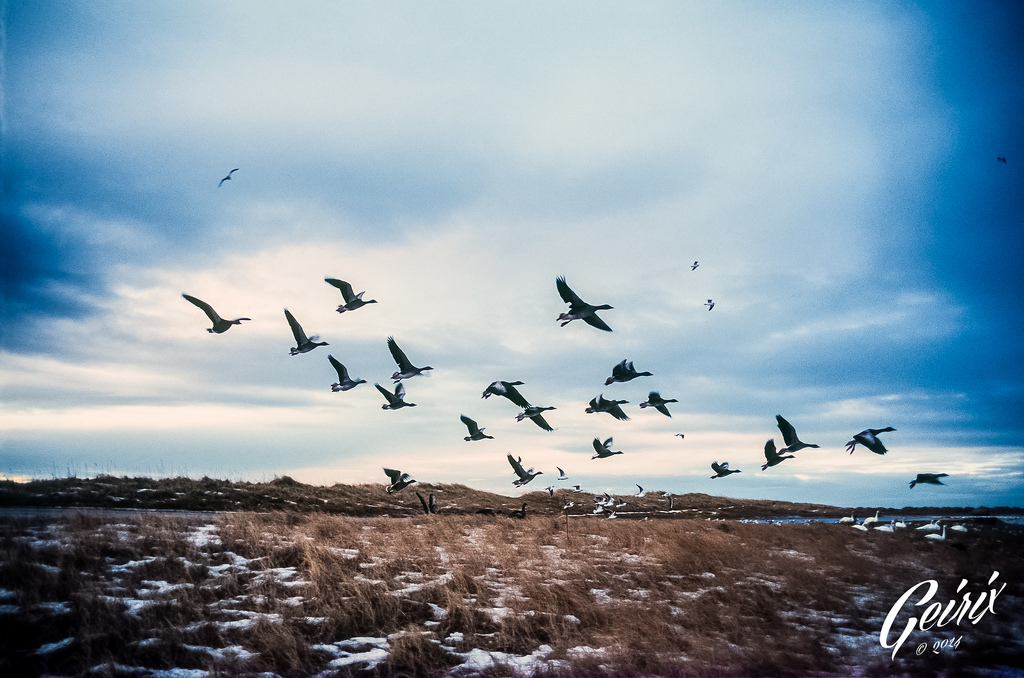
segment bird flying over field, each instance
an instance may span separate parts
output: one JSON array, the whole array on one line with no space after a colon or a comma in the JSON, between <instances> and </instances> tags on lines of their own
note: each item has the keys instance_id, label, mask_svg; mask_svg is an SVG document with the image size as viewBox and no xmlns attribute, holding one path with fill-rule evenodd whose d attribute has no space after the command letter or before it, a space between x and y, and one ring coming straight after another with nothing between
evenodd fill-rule
<instances>
[{"instance_id":1,"label":"bird flying over field","mask_svg":"<svg viewBox=\"0 0 1024 678\"><path fill-rule=\"evenodd\" d=\"M532 467L528 469L524 469L521 463L521 456L517 459L508 453L507 459L518 479L512 482L517 487L522 486L530 482L538 475L542 474L542 471L535 471Z\"/></svg>"},{"instance_id":2,"label":"bird flying over field","mask_svg":"<svg viewBox=\"0 0 1024 678\"><path fill-rule=\"evenodd\" d=\"M406 392L404 385L401 383L397 383L394 393L389 392L388 390L376 383L374 385L380 393L384 396L387 401L381 408L385 410L396 410L405 407L413 407L417 404L406 402L404 399Z\"/></svg>"},{"instance_id":3,"label":"bird flying over field","mask_svg":"<svg viewBox=\"0 0 1024 678\"><path fill-rule=\"evenodd\" d=\"M395 382L423 374L425 371L432 370L431 366L419 367L414 367L392 336L387 337L387 344L390 351L399 368L391 377Z\"/></svg>"},{"instance_id":4,"label":"bird flying over field","mask_svg":"<svg viewBox=\"0 0 1024 678\"><path fill-rule=\"evenodd\" d=\"M369 304L378 302L372 299L364 301L362 298L366 291L354 295L352 285L345 281L333 278L325 278L324 281L340 290L345 304L339 305L336 309L338 313L355 310Z\"/></svg>"},{"instance_id":5,"label":"bird flying over field","mask_svg":"<svg viewBox=\"0 0 1024 678\"><path fill-rule=\"evenodd\" d=\"M250 321L250 318L239 318L231 320L227 320L220 317L218 313L207 303L193 296L183 293L182 297L199 308L204 311L213 324L212 328L207 328L208 333L221 333L225 332L233 325L240 325L242 321Z\"/></svg>"},{"instance_id":6,"label":"bird flying over field","mask_svg":"<svg viewBox=\"0 0 1024 678\"><path fill-rule=\"evenodd\" d=\"M307 338L301 326L286 308L284 312L296 342L296 346L290 349L290 355L296 355L309 352L319 346L327 346L328 342L318 342L319 336L315 335Z\"/></svg>"},{"instance_id":7,"label":"bird flying over field","mask_svg":"<svg viewBox=\"0 0 1024 678\"><path fill-rule=\"evenodd\" d=\"M556 320L561 322L562 328L574 320L581 320L598 329L610 332L611 328L597 315L597 311L604 310L612 310L612 306L606 304L594 306L585 302L571 290L564 277L557 277L556 286L563 301L569 304L569 312L560 314Z\"/></svg>"},{"instance_id":8,"label":"bird flying over field","mask_svg":"<svg viewBox=\"0 0 1024 678\"><path fill-rule=\"evenodd\" d=\"M559 473L559 477L555 480L561 481L564 481L569 479L567 475L565 474L564 470L559 467L556 467Z\"/></svg>"},{"instance_id":9,"label":"bird flying over field","mask_svg":"<svg viewBox=\"0 0 1024 678\"><path fill-rule=\"evenodd\" d=\"M592 442L593 447L596 453L591 459L606 458L619 454L624 454L620 451L612 451L611 447L613 443L613 439L611 436L602 442L600 439L595 437Z\"/></svg>"},{"instance_id":10,"label":"bird flying over field","mask_svg":"<svg viewBox=\"0 0 1024 678\"><path fill-rule=\"evenodd\" d=\"M482 432L485 430L479 427L476 421L464 415L460 415L460 419L467 427L469 435L464 438L465 441L476 441L486 439L493 439L493 437Z\"/></svg>"},{"instance_id":11,"label":"bird flying over field","mask_svg":"<svg viewBox=\"0 0 1024 678\"><path fill-rule=\"evenodd\" d=\"M605 381L606 386L616 382L627 382L638 377L645 376L654 376L649 372L637 372L634 367L632 362L625 359L613 367L612 374Z\"/></svg>"},{"instance_id":12,"label":"bird flying over field","mask_svg":"<svg viewBox=\"0 0 1024 678\"><path fill-rule=\"evenodd\" d=\"M615 418L619 420L629 420L629 418L622 410L620 405L628 403L628 401L622 400L609 400L604 398L602 394L592 399L589 403L589 407L584 411L589 414L591 413L604 412L608 413Z\"/></svg>"},{"instance_id":13,"label":"bird flying over field","mask_svg":"<svg viewBox=\"0 0 1024 678\"><path fill-rule=\"evenodd\" d=\"M793 453L805 448L819 448L819 445L806 443L799 440L796 429L784 418L780 415L776 415L777 425L783 436L786 447L780 450L780 454L787 452Z\"/></svg>"},{"instance_id":14,"label":"bird flying over field","mask_svg":"<svg viewBox=\"0 0 1024 678\"><path fill-rule=\"evenodd\" d=\"M925 484L944 485L939 478L948 477L948 474L944 473L919 473L916 478L909 483L909 487L912 488L918 484Z\"/></svg>"},{"instance_id":15,"label":"bird flying over field","mask_svg":"<svg viewBox=\"0 0 1024 678\"><path fill-rule=\"evenodd\" d=\"M416 481L408 473L404 473L398 470L384 468L383 470L391 482L384 488L389 494L403 489Z\"/></svg>"},{"instance_id":16,"label":"bird flying over field","mask_svg":"<svg viewBox=\"0 0 1024 678\"><path fill-rule=\"evenodd\" d=\"M888 451L882 442L877 436L882 433L895 431L897 429L890 427L879 429L867 429L856 434L852 438L846 445L846 449L852 454L857 444L860 444L876 454L883 455Z\"/></svg>"},{"instance_id":17,"label":"bird flying over field","mask_svg":"<svg viewBox=\"0 0 1024 678\"><path fill-rule=\"evenodd\" d=\"M218 185L218 189L224 182L232 179L232 174L240 168L235 168L230 170L228 174L219 181Z\"/></svg>"},{"instance_id":18,"label":"bird flying over field","mask_svg":"<svg viewBox=\"0 0 1024 678\"><path fill-rule=\"evenodd\" d=\"M794 455L780 455L776 450L774 439L769 439L765 445L764 452L766 459L766 463L762 467L762 471L766 470L768 467L777 465L786 459L794 458Z\"/></svg>"},{"instance_id":19,"label":"bird flying over field","mask_svg":"<svg viewBox=\"0 0 1024 678\"><path fill-rule=\"evenodd\" d=\"M731 474L742 472L738 469L730 469L728 462L719 463L716 461L711 463L711 468L715 471L715 475L711 476L711 480L720 477L725 477Z\"/></svg>"},{"instance_id":20,"label":"bird flying over field","mask_svg":"<svg viewBox=\"0 0 1024 678\"><path fill-rule=\"evenodd\" d=\"M650 391L647 401L640 403L640 408L652 407L666 416L671 417L671 414L667 407L667 403L674 403L679 402L675 399L665 399L660 396L659 392L655 391ZM684 434L674 434L682 438Z\"/></svg>"},{"instance_id":21,"label":"bird flying over field","mask_svg":"<svg viewBox=\"0 0 1024 678\"><path fill-rule=\"evenodd\" d=\"M358 384L367 383L362 379L352 379L349 375L347 368L329 354L328 359L331 364L335 369L337 373L339 381L331 385L332 392L346 391L356 387Z\"/></svg>"}]
</instances>

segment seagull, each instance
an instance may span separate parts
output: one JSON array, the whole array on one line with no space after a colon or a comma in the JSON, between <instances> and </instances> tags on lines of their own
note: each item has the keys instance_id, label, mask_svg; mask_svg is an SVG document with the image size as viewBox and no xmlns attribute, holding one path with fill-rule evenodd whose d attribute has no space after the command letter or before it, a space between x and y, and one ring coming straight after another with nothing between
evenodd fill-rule
<instances>
[{"instance_id":1,"label":"seagull","mask_svg":"<svg viewBox=\"0 0 1024 678\"><path fill-rule=\"evenodd\" d=\"M956 524L949 526L949 530L960 532L964 532L968 531L966 526L962 524Z\"/></svg>"},{"instance_id":2,"label":"seagull","mask_svg":"<svg viewBox=\"0 0 1024 678\"><path fill-rule=\"evenodd\" d=\"M644 402L640 403L640 408L653 407L658 411L671 418L671 415L666 404L678 402L676 399L665 399L660 396L659 392L655 391L651 391L648 396L648 400ZM683 434L674 434L682 438L684 438Z\"/></svg>"},{"instance_id":3,"label":"seagull","mask_svg":"<svg viewBox=\"0 0 1024 678\"><path fill-rule=\"evenodd\" d=\"M584 412L589 413L605 412L619 420L629 420L629 418L622 410L620 405L628 403L628 401L622 400L606 400L601 393L598 397L594 398L589 402L589 406Z\"/></svg>"},{"instance_id":4,"label":"seagull","mask_svg":"<svg viewBox=\"0 0 1024 678\"><path fill-rule=\"evenodd\" d=\"M560 314L556 320L561 322L562 328L574 320L581 319L588 324L598 329L611 332L611 328L595 313L600 310L609 310L614 307L606 304L597 306L588 304L579 298L569 287L564 277L557 277L556 286L563 301L570 305L568 312Z\"/></svg>"},{"instance_id":5,"label":"seagull","mask_svg":"<svg viewBox=\"0 0 1024 678\"><path fill-rule=\"evenodd\" d=\"M542 471L536 471L532 468L524 470L521 464L521 457L516 459L509 453L506 458L519 478L512 483L517 487L522 486L530 482L538 475L542 474Z\"/></svg>"},{"instance_id":6,"label":"seagull","mask_svg":"<svg viewBox=\"0 0 1024 678\"><path fill-rule=\"evenodd\" d=\"M218 185L218 189L224 182L232 179L232 174L240 168L235 168L230 170L228 174L219 181Z\"/></svg>"},{"instance_id":7,"label":"seagull","mask_svg":"<svg viewBox=\"0 0 1024 678\"><path fill-rule=\"evenodd\" d=\"M940 540L946 540L946 525L942 526L941 534L932 533L924 535L925 539Z\"/></svg>"},{"instance_id":8,"label":"seagull","mask_svg":"<svg viewBox=\"0 0 1024 678\"><path fill-rule=\"evenodd\" d=\"M387 345L399 368L391 377L395 382L399 382L400 380L420 375L424 372L433 368L429 366L420 368L413 366L405 354L397 344L393 337L389 336L387 339Z\"/></svg>"},{"instance_id":9,"label":"seagull","mask_svg":"<svg viewBox=\"0 0 1024 678\"><path fill-rule=\"evenodd\" d=\"M729 462L722 462L720 465L717 461L711 462L711 468L717 473L710 478L713 479L720 477L725 477L731 474L741 472L741 469L729 469Z\"/></svg>"},{"instance_id":10,"label":"seagull","mask_svg":"<svg viewBox=\"0 0 1024 678\"><path fill-rule=\"evenodd\" d=\"M765 445L764 451L766 459L766 463L762 465L762 471L766 470L768 467L777 465L786 459L793 458L793 455L780 455L776 450L774 439L769 439Z\"/></svg>"},{"instance_id":11,"label":"seagull","mask_svg":"<svg viewBox=\"0 0 1024 678\"><path fill-rule=\"evenodd\" d=\"M183 298L203 310L214 325L210 328L206 328L209 333L221 333L225 332L233 325L240 325L242 321L251 321L251 318L239 318L231 320L226 320L220 317L218 313L207 303L193 296L183 293Z\"/></svg>"},{"instance_id":12,"label":"seagull","mask_svg":"<svg viewBox=\"0 0 1024 678\"><path fill-rule=\"evenodd\" d=\"M307 338L302 328L291 313L286 308L284 312L291 329L296 342L296 346L290 349L290 355L296 355L311 351L319 346L325 346L329 343L318 341L319 337L315 335Z\"/></svg>"},{"instance_id":13,"label":"seagull","mask_svg":"<svg viewBox=\"0 0 1024 678\"><path fill-rule=\"evenodd\" d=\"M505 381L493 381L484 391L482 397L484 399L488 398L492 395L499 395L505 397L518 406L524 408L529 408L530 404L518 391L514 386L523 385L524 382L518 381L511 382Z\"/></svg>"},{"instance_id":14,"label":"seagull","mask_svg":"<svg viewBox=\"0 0 1024 678\"><path fill-rule=\"evenodd\" d=\"M853 437L846 445L846 449L852 454L856 445L859 443L876 454L883 455L888 451L877 436L882 433L895 431L897 429L890 427L879 429L867 429L856 434Z\"/></svg>"},{"instance_id":15,"label":"seagull","mask_svg":"<svg viewBox=\"0 0 1024 678\"><path fill-rule=\"evenodd\" d=\"M390 484L385 487L386 492L389 494L403 489L416 481L408 473L404 473L398 470L384 468L383 470L390 480Z\"/></svg>"},{"instance_id":16,"label":"seagull","mask_svg":"<svg viewBox=\"0 0 1024 678\"><path fill-rule=\"evenodd\" d=\"M356 387L358 384L367 383L362 379L354 379L350 378L347 368L329 354L328 359L337 372L339 381L331 385L332 392L346 391Z\"/></svg>"},{"instance_id":17,"label":"seagull","mask_svg":"<svg viewBox=\"0 0 1024 678\"><path fill-rule=\"evenodd\" d=\"M460 415L460 419L467 427L470 435L464 438L465 441L476 441L486 439L493 439L493 436L483 433L484 429L479 428L477 422L470 418L464 415Z\"/></svg>"},{"instance_id":18,"label":"seagull","mask_svg":"<svg viewBox=\"0 0 1024 678\"><path fill-rule=\"evenodd\" d=\"M527 417L541 428L547 431L552 431L554 430L541 414L544 411L556 409L553 407L543 407L528 405L525 410L516 416L516 421L521 421Z\"/></svg>"},{"instance_id":19,"label":"seagull","mask_svg":"<svg viewBox=\"0 0 1024 678\"><path fill-rule=\"evenodd\" d=\"M362 297L365 292L361 292L357 294L353 294L353 288L348 282L333 278L324 278L325 282L339 289L345 302L336 309L338 313L355 310L369 304L378 302L372 299L363 301Z\"/></svg>"},{"instance_id":20,"label":"seagull","mask_svg":"<svg viewBox=\"0 0 1024 678\"><path fill-rule=\"evenodd\" d=\"M926 484L945 485L939 479L943 477L948 477L948 474L944 473L932 474L934 473L919 473L915 480L910 481L909 486L911 489L917 484Z\"/></svg>"},{"instance_id":21,"label":"seagull","mask_svg":"<svg viewBox=\"0 0 1024 678\"><path fill-rule=\"evenodd\" d=\"M896 526L896 521L894 518L891 523L887 525L883 525L874 529L877 531L885 532L887 533L891 533L895 532Z\"/></svg>"},{"instance_id":22,"label":"seagull","mask_svg":"<svg viewBox=\"0 0 1024 678\"><path fill-rule=\"evenodd\" d=\"M695 260L691 266L691 271L695 270L699 265L699 262Z\"/></svg>"},{"instance_id":23,"label":"seagull","mask_svg":"<svg viewBox=\"0 0 1024 678\"><path fill-rule=\"evenodd\" d=\"M869 529L865 524L861 523L859 524L854 524L852 527L855 529L862 531L868 531Z\"/></svg>"},{"instance_id":24,"label":"seagull","mask_svg":"<svg viewBox=\"0 0 1024 678\"><path fill-rule=\"evenodd\" d=\"M792 453L805 448L818 448L819 445L805 443L799 440L796 430L789 422L780 415L776 415L777 424L786 445L779 453L791 452Z\"/></svg>"},{"instance_id":25,"label":"seagull","mask_svg":"<svg viewBox=\"0 0 1024 678\"><path fill-rule=\"evenodd\" d=\"M941 527L938 521L933 520L914 529L921 531L925 531L936 532L940 531Z\"/></svg>"},{"instance_id":26,"label":"seagull","mask_svg":"<svg viewBox=\"0 0 1024 678\"><path fill-rule=\"evenodd\" d=\"M907 528L907 524L904 521L900 520L895 520L893 526L898 529Z\"/></svg>"},{"instance_id":27,"label":"seagull","mask_svg":"<svg viewBox=\"0 0 1024 678\"><path fill-rule=\"evenodd\" d=\"M526 510L527 504L523 503L520 509L510 512L509 515L511 518L522 519L526 519Z\"/></svg>"},{"instance_id":28,"label":"seagull","mask_svg":"<svg viewBox=\"0 0 1024 678\"><path fill-rule=\"evenodd\" d=\"M606 458L618 454L624 454L620 451L612 451L611 448L613 442L613 438L609 437L602 443L599 438L594 438L592 443L596 453L591 459Z\"/></svg>"},{"instance_id":29,"label":"seagull","mask_svg":"<svg viewBox=\"0 0 1024 678\"><path fill-rule=\"evenodd\" d=\"M564 470L559 467L556 467L559 473L559 477L555 480L561 481L564 481L569 479L567 475L565 474Z\"/></svg>"},{"instance_id":30,"label":"seagull","mask_svg":"<svg viewBox=\"0 0 1024 678\"><path fill-rule=\"evenodd\" d=\"M628 382L635 378L643 376L654 376L649 372L637 372L633 366L633 362L624 359L613 368L611 376L606 379L605 384L607 386L616 382Z\"/></svg>"},{"instance_id":31,"label":"seagull","mask_svg":"<svg viewBox=\"0 0 1024 678\"><path fill-rule=\"evenodd\" d=\"M412 407L417 404L405 402L404 399L406 393L404 385L399 382L396 386L393 394L377 383L373 384L384 397L388 401L381 408L385 410L396 410L405 407Z\"/></svg>"},{"instance_id":32,"label":"seagull","mask_svg":"<svg viewBox=\"0 0 1024 678\"><path fill-rule=\"evenodd\" d=\"M712 299L708 299L708 300L704 305L708 306L708 311L712 310L715 304L715 303Z\"/></svg>"},{"instance_id":33,"label":"seagull","mask_svg":"<svg viewBox=\"0 0 1024 678\"><path fill-rule=\"evenodd\" d=\"M641 498L646 496L646 492L642 486L638 484L635 485L638 487L638 491L635 495L636 497Z\"/></svg>"}]
</instances>

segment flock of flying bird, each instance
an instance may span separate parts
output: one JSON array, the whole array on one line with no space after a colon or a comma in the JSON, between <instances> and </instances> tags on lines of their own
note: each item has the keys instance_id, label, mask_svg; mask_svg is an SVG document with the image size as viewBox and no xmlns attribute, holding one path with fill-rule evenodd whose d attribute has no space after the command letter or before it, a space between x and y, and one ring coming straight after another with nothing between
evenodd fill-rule
<instances>
[{"instance_id":1,"label":"flock of flying bird","mask_svg":"<svg viewBox=\"0 0 1024 678\"><path fill-rule=\"evenodd\" d=\"M394 410L417 405L405 400L406 391L403 380L423 375L433 367L415 367L393 337L388 336L387 346L398 368L391 376L395 384L392 391L375 382L375 387L385 399L383 410ZM556 290L569 308L555 319L564 327L577 319L599 330L611 332L611 328L597 313L614 308L608 304L592 305L582 300L569 286L564 277L557 277ZM523 410L516 417L517 421L528 419L545 431L554 431L542 413L556 408L531 404L517 389L524 382L499 380L492 383L483 391L482 399L494 395L504 397ZM763 471L793 457L797 451L820 446L801 441L794 426L780 415L776 415L776 423L786 446L776 450L774 437L765 442ZM327 345L316 336L308 336L291 312L285 308L284 314L295 340L295 346L290 348L290 355L299 355ZM355 293L351 284L336 278L324 278L325 282L339 290L344 302L336 308L338 313L351 312L377 301L363 298L364 292ZM876 454L883 455L888 451L878 435L897 429L886 427L878 429L866 429L854 435L845 448L852 454L858 444ZM205 301L184 293L182 297L202 310L213 324L207 332L219 334L251 318L224 319ZM606 413L618 420L629 420L621 406L626 400L606 399L602 393L592 399L585 410L587 414ZM631 361L625 359L614 366L605 386L654 375L648 371L638 372ZM337 373L338 381L330 385L333 392L348 391L367 381L352 378L344 364L328 354L328 360ZM544 472L523 467L521 458L508 454L507 459L516 477L512 484L518 487L525 485ZM410 474L393 469L384 468L389 481L385 488L388 493L396 492L415 482ZM658 391L650 391L648 399L640 404L640 408L653 408L665 416L672 417L667 405L679 401L662 397ZM613 449L613 437L601 440L595 436L592 443L595 453L591 459L603 459L624 453ZM463 414L459 416L468 433L464 441L492 439L476 421ZM714 474L711 479L726 477L742 471L731 467L727 461L710 463ZM910 482L910 487L923 483L943 485L940 480L946 473L922 473ZM235 168L220 180L218 187L232 178ZM558 481L570 479L560 467ZM711 311L716 304L709 298L705 305ZM428 502L421 497L425 511L430 512ZM690 267L692 272L700 266L695 260ZM644 489L638 485L640 497ZM686 436L676 433L682 439Z\"/></svg>"}]
</instances>

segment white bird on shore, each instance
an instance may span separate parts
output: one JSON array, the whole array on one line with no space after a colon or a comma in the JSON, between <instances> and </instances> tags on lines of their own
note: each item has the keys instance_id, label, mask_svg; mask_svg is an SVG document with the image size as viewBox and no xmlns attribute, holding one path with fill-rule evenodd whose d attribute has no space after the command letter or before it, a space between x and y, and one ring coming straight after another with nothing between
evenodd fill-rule
<instances>
[{"instance_id":1,"label":"white bird on shore","mask_svg":"<svg viewBox=\"0 0 1024 678\"><path fill-rule=\"evenodd\" d=\"M384 396L387 401L382 407L382 409L389 410L396 410L405 407L415 407L415 403L406 402L404 399L406 392L404 385L402 383L398 383L393 394L379 384L375 383L374 385L380 393Z\"/></svg>"},{"instance_id":2,"label":"white bird on shore","mask_svg":"<svg viewBox=\"0 0 1024 678\"><path fill-rule=\"evenodd\" d=\"M646 496L646 492L642 486L638 484L635 485L638 487L638 491L635 495L636 497L641 498Z\"/></svg>"},{"instance_id":3,"label":"white bird on shore","mask_svg":"<svg viewBox=\"0 0 1024 678\"><path fill-rule=\"evenodd\" d=\"M938 540L946 540L946 526L943 526L940 534L931 533L923 536L927 539Z\"/></svg>"},{"instance_id":4,"label":"white bird on shore","mask_svg":"<svg viewBox=\"0 0 1024 678\"><path fill-rule=\"evenodd\" d=\"M894 527L900 529L902 529L907 528L907 524L902 520L896 520L894 523Z\"/></svg>"},{"instance_id":5,"label":"white bird on shore","mask_svg":"<svg viewBox=\"0 0 1024 678\"><path fill-rule=\"evenodd\" d=\"M570 289L564 277L558 277L556 281L556 286L559 293L564 302L569 304L569 312L560 314L556 320L561 322L562 328L574 320L581 320L595 328L606 331L611 332L611 328L595 313L601 310L612 310L612 306L606 304L600 305L591 305L585 302Z\"/></svg>"},{"instance_id":6,"label":"white bird on shore","mask_svg":"<svg viewBox=\"0 0 1024 678\"><path fill-rule=\"evenodd\" d=\"M333 392L337 392L346 391L356 387L358 384L367 383L362 379L352 379L349 375L347 368L341 363L335 359L329 353L328 360L335 369L338 375L339 381L330 385Z\"/></svg>"},{"instance_id":7,"label":"white bird on shore","mask_svg":"<svg viewBox=\"0 0 1024 678\"><path fill-rule=\"evenodd\" d=\"M891 523L887 525L883 525L875 528L875 531L879 531L889 533L893 533L895 530L895 524L896 522L894 518Z\"/></svg>"},{"instance_id":8,"label":"white bird on shore","mask_svg":"<svg viewBox=\"0 0 1024 678\"><path fill-rule=\"evenodd\" d=\"M855 522L855 512L852 512L850 517L843 517L838 521L841 523L851 523Z\"/></svg>"},{"instance_id":9,"label":"white bird on shore","mask_svg":"<svg viewBox=\"0 0 1024 678\"><path fill-rule=\"evenodd\" d=\"M878 522L880 513L881 512L876 510L876 513L874 517L869 517L864 519L864 524L869 525Z\"/></svg>"},{"instance_id":10,"label":"white bird on shore","mask_svg":"<svg viewBox=\"0 0 1024 678\"><path fill-rule=\"evenodd\" d=\"M393 469L384 468L383 470L390 480L390 484L385 487L386 492L389 494L403 489L416 481L412 478L410 474Z\"/></svg>"}]
</instances>

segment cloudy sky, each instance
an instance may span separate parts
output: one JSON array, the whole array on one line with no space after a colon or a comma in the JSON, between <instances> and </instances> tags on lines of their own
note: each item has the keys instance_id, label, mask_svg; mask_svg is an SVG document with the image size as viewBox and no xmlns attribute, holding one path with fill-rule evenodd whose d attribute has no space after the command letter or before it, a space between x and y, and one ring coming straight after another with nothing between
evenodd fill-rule
<instances>
[{"instance_id":1,"label":"cloudy sky","mask_svg":"<svg viewBox=\"0 0 1024 678\"><path fill-rule=\"evenodd\" d=\"M588 489L630 492L636 482L655 490L860 505L1024 505L1024 335L1022 86L1024 12L1016 2L294 2L8 2L2 6L2 394L0 475L41 477L104 473L265 480L281 474L317 484L385 482L381 466L401 468L422 481L459 483L516 495L506 453L546 472L525 490L551 485L558 465ZM411 408L388 412L372 383L390 384L389 334L431 375L406 381ZM584 300L615 307L601 314L614 332L554 321L566 308L554 286L561 274ZM546 407L554 433L514 419L519 409L503 398L481 399L484 387L497 379L521 381L525 398ZM783 445L774 415L789 418L805 441L821 445L762 473L765 440ZM330 345L295 357L283 308ZM340 295L322 279L340 277L379 303L339 316ZM887 426L888 455L843 450L854 432ZM207 300L225 317L253 319L220 335L182 292ZM624 400L629 422L583 411L597 393ZM604 386L613 366L625 357L655 376ZM368 383L336 394L329 353ZM676 400L670 418L638 406L652 389ZM495 439L466 443L460 413L476 419ZM591 439L611 437L622 456L592 461ZM918 472L947 472L946 486L907 487ZM726 461L743 473L710 481L713 460Z\"/></svg>"}]
</instances>

